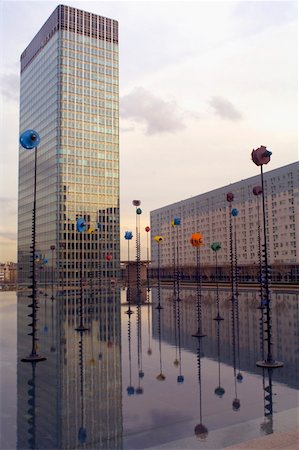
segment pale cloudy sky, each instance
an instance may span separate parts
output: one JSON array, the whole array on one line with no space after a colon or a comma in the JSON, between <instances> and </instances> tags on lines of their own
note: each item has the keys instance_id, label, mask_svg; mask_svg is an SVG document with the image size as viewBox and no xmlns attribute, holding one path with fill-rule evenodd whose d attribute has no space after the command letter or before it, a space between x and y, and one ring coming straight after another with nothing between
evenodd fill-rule
<instances>
[{"instance_id":1,"label":"pale cloudy sky","mask_svg":"<svg viewBox=\"0 0 299 450\"><path fill-rule=\"evenodd\" d=\"M16 260L17 182L19 71L19 56L58 4L62 3L119 20L120 31L120 87L121 237L122 242L125 229L135 231L135 208L131 205L134 198L142 201L142 245L146 246L144 227L149 224L149 214L151 210L257 174L257 168L250 160L250 150L264 144L274 152L266 171L298 160L298 86L297 1L135 1L70 1L6 1L0 0L1 53L0 83L1 91L1 175L0 194L2 219L0 225L0 261Z\"/></svg>"}]
</instances>

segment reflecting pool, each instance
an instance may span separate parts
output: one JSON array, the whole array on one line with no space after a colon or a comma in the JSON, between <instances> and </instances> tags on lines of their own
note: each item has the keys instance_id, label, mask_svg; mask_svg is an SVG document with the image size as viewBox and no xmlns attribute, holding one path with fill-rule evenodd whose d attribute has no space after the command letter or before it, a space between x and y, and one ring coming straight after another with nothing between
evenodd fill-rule
<instances>
[{"instance_id":1,"label":"reflecting pool","mask_svg":"<svg viewBox=\"0 0 299 450\"><path fill-rule=\"evenodd\" d=\"M136 305L132 294L131 314L128 307L126 290L107 285L98 292L87 287L82 296L78 290L67 290L55 293L53 301L47 292L39 293L38 326L38 353L45 357L45 361L30 363L20 361L30 353L32 344L28 292L0 293L1 321L1 449L70 449L222 448L253 438L294 427L298 422L299 292L291 289L272 290L272 318L273 352L275 359L283 361L284 367L276 369L261 369L256 366L257 361L263 359L261 310L258 290L240 289L237 314L233 312L230 290L219 290L219 311L217 307L215 288L203 289L201 301L201 337L194 337L198 332L198 314L197 293L195 288L182 288L179 302L175 297L172 287L157 289L142 289L141 304ZM214 320L219 312L223 320Z\"/></svg>"}]
</instances>

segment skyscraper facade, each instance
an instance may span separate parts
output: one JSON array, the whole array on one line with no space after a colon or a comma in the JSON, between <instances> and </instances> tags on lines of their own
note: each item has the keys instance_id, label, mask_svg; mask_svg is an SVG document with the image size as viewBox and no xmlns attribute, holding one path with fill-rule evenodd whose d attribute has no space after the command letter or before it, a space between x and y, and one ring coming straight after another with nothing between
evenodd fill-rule
<instances>
[{"instance_id":1,"label":"skyscraper facade","mask_svg":"<svg viewBox=\"0 0 299 450\"><path fill-rule=\"evenodd\" d=\"M28 129L34 129L40 135L41 141L37 151L36 245L36 260L48 275L65 284L77 278L82 268L83 277L92 276L115 277L119 270L119 76L118 49L118 22L68 6L59 5L54 11L21 55L20 128L20 133ZM26 283L30 272L30 255L33 195L34 151L19 149L18 251L19 283ZM81 233L76 232L76 221L80 216L86 220L86 231Z\"/></svg>"}]
</instances>

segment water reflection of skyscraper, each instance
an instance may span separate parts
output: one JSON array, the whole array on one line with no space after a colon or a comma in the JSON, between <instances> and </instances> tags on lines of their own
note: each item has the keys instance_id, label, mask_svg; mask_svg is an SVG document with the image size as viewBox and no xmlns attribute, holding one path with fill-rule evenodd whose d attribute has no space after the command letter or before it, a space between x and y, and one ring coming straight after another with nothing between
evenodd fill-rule
<instances>
[{"instance_id":1,"label":"water reflection of skyscraper","mask_svg":"<svg viewBox=\"0 0 299 450\"><path fill-rule=\"evenodd\" d=\"M79 304L78 291L68 291L51 302L51 314L49 318L47 307L42 301L49 302L49 299L40 299L41 306L39 314L40 346L48 360L36 367L32 377L31 364L18 363L18 419L17 426L18 448L80 448L83 440L85 448L121 448L122 444L121 358L120 347L120 303L119 294L103 286L100 298L94 294L94 302L90 302L90 298L85 297L83 303L84 319L89 328L85 333L75 332L77 308ZM20 293L18 300L18 354L22 355L28 351L29 339L23 334L26 329L26 295ZM30 417L28 418L28 402L30 396ZM28 390L29 380L31 384Z\"/></svg>"}]
</instances>

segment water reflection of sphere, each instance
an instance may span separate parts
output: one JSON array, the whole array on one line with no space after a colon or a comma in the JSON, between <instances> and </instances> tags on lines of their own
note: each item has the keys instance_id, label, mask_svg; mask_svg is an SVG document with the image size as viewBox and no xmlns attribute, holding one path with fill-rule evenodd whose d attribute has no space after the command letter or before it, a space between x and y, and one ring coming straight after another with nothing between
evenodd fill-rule
<instances>
[{"instance_id":1,"label":"water reflection of sphere","mask_svg":"<svg viewBox=\"0 0 299 450\"><path fill-rule=\"evenodd\" d=\"M144 372L143 371L139 371L139 378L143 378L144 376Z\"/></svg>"},{"instance_id":2,"label":"water reflection of sphere","mask_svg":"<svg viewBox=\"0 0 299 450\"><path fill-rule=\"evenodd\" d=\"M155 378L159 381L164 381L166 378L166 376L162 373L161 373Z\"/></svg>"},{"instance_id":3,"label":"water reflection of sphere","mask_svg":"<svg viewBox=\"0 0 299 450\"><path fill-rule=\"evenodd\" d=\"M152 349L150 348L148 348L147 353L148 355L152 355Z\"/></svg>"},{"instance_id":4,"label":"water reflection of sphere","mask_svg":"<svg viewBox=\"0 0 299 450\"><path fill-rule=\"evenodd\" d=\"M202 440L206 439L206 438L208 434L208 430L205 425L201 424L197 424L194 430L194 432L197 438L202 439Z\"/></svg>"},{"instance_id":5,"label":"water reflection of sphere","mask_svg":"<svg viewBox=\"0 0 299 450\"><path fill-rule=\"evenodd\" d=\"M241 383L243 380L243 376L240 372L238 373L236 379L237 377L237 381Z\"/></svg>"},{"instance_id":6,"label":"water reflection of sphere","mask_svg":"<svg viewBox=\"0 0 299 450\"><path fill-rule=\"evenodd\" d=\"M136 390L136 394L139 395L143 394L143 388L141 387L137 387Z\"/></svg>"},{"instance_id":7,"label":"water reflection of sphere","mask_svg":"<svg viewBox=\"0 0 299 450\"><path fill-rule=\"evenodd\" d=\"M129 396L134 395L135 391L134 387L132 386L128 386L127 389L127 393Z\"/></svg>"},{"instance_id":8,"label":"water reflection of sphere","mask_svg":"<svg viewBox=\"0 0 299 450\"><path fill-rule=\"evenodd\" d=\"M178 367L179 366L179 362L178 359L175 359L173 363L175 367Z\"/></svg>"},{"instance_id":9,"label":"water reflection of sphere","mask_svg":"<svg viewBox=\"0 0 299 450\"><path fill-rule=\"evenodd\" d=\"M236 398L233 402L232 405L234 411L238 411L240 407L240 400Z\"/></svg>"},{"instance_id":10,"label":"water reflection of sphere","mask_svg":"<svg viewBox=\"0 0 299 450\"><path fill-rule=\"evenodd\" d=\"M225 389L220 386L216 388L214 392L216 396L217 395L220 398L222 398L225 393Z\"/></svg>"},{"instance_id":11,"label":"water reflection of sphere","mask_svg":"<svg viewBox=\"0 0 299 450\"><path fill-rule=\"evenodd\" d=\"M81 444L85 443L86 441L87 433L85 428L84 427L80 427L78 434L78 438Z\"/></svg>"},{"instance_id":12,"label":"water reflection of sphere","mask_svg":"<svg viewBox=\"0 0 299 450\"><path fill-rule=\"evenodd\" d=\"M178 375L177 380L178 383L183 383L184 381L184 376L182 375Z\"/></svg>"}]
</instances>

